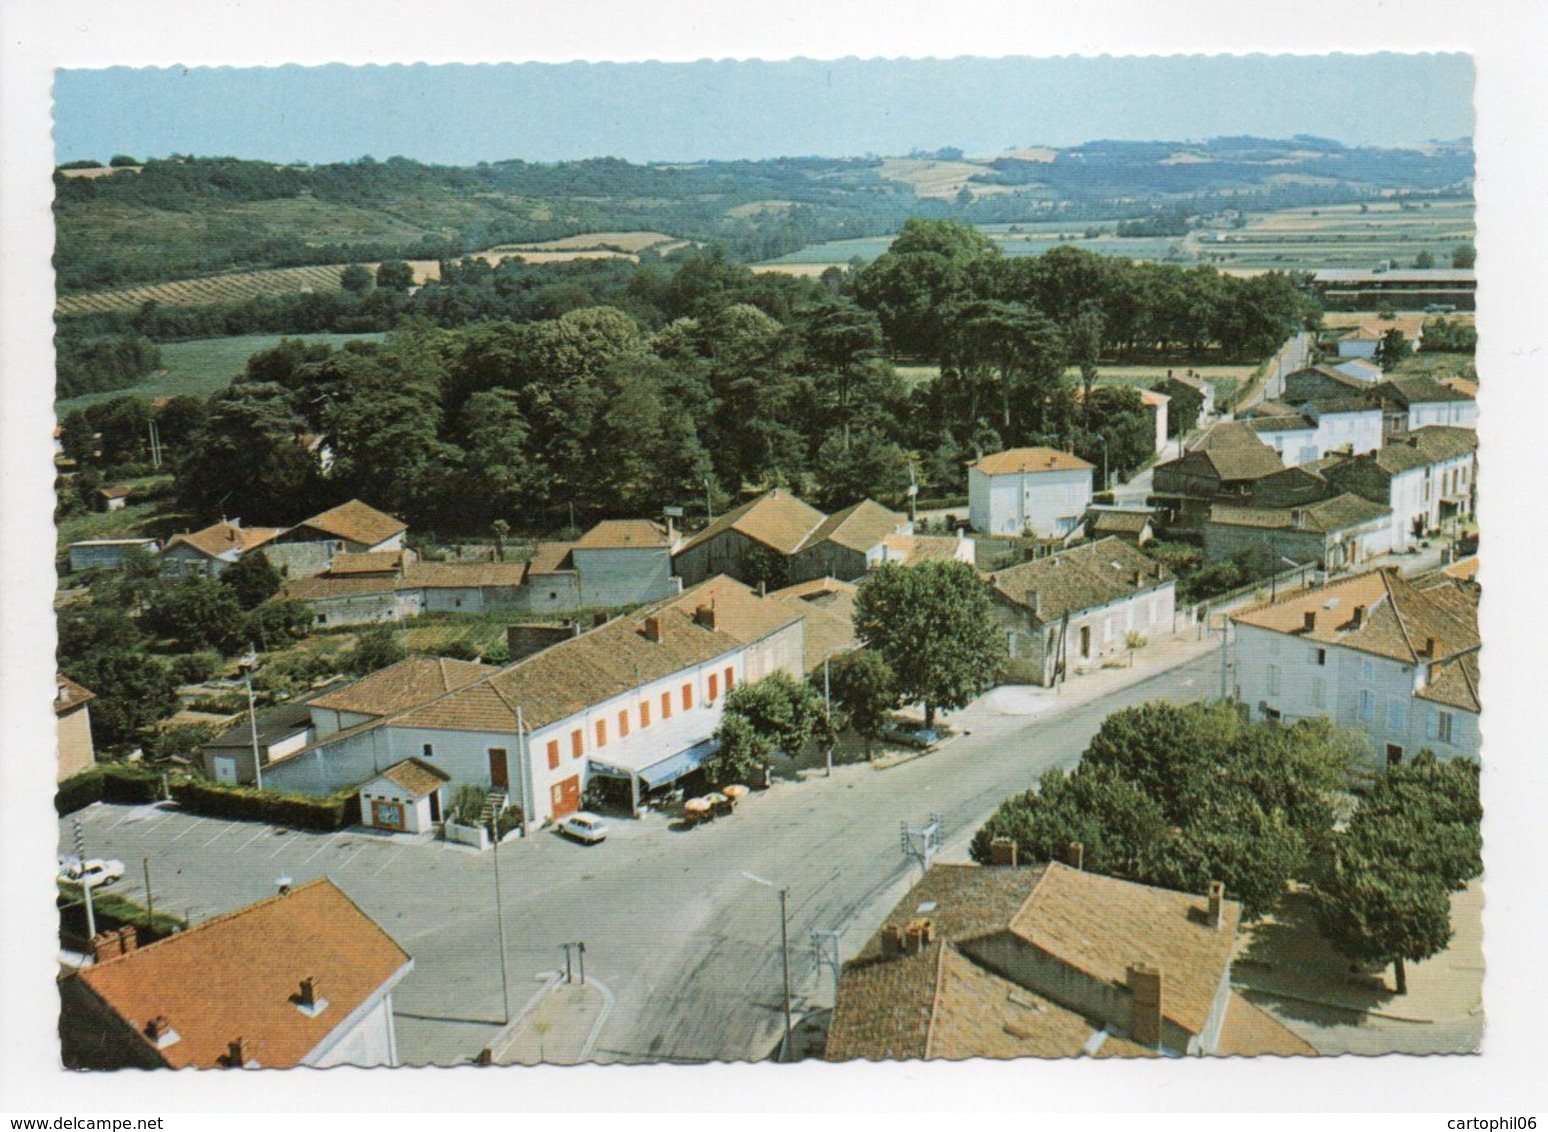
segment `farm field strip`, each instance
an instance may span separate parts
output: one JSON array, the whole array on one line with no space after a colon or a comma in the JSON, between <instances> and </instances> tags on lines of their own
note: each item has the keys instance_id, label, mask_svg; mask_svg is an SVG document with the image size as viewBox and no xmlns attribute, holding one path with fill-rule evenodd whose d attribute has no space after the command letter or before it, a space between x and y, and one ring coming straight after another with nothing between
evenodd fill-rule
<instances>
[{"instance_id":1,"label":"farm field strip","mask_svg":"<svg viewBox=\"0 0 1548 1132\"><path fill-rule=\"evenodd\" d=\"M56 303L56 312L62 316L138 309L148 302L169 306L189 306L242 301L260 296L338 290L345 264L244 271L165 283L142 285L99 292L61 296ZM438 277L440 266L432 261L413 261L416 283ZM362 265L374 272L378 264L369 263Z\"/></svg>"}]
</instances>

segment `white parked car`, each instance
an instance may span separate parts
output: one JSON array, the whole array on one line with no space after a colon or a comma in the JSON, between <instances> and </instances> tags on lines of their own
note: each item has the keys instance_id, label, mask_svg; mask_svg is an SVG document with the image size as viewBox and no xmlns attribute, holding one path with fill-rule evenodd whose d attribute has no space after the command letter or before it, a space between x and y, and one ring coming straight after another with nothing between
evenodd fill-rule
<instances>
[{"instance_id":1,"label":"white parked car","mask_svg":"<svg viewBox=\"0 0 1548 1132\"><path fill-rule=\"evenodd\" d=\"M586 812L579 812L562 819L558 824L559 832L576 840L589 844L593 844L605 840L607 833L607 824L596 815Z\"/></svg>"},{"instance_id":2,"label":"white parked car","mask_svg":"<svg viewBox=\"0 0 1548 1132\"><path fill-rule=\"evenodd\" d=\"M61 857L59 863L58 880L94 887L112 885L124 875L125 869L123 862L115 859L88 859L84 863L74 857Z\"/></svg>"}]
</instances>

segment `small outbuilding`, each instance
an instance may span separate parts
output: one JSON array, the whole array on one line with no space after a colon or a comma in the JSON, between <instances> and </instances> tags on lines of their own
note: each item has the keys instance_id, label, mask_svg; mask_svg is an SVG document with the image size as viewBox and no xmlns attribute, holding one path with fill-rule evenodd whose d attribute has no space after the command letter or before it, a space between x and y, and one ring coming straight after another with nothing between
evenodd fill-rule
<instances>
[{"instance_id":1,"label":"small outbuilding","mask_svg":"<svg viewBox=\"0 0 1548 1132\"><path fill-rule=\"evenodd\" d=\"M418 758L409 758L394 765L360 787L362 823L368 827L400 832L419 833L428 831L444 812L444 789L451 778L448 774Z\"/></svg>"}]
</instances>

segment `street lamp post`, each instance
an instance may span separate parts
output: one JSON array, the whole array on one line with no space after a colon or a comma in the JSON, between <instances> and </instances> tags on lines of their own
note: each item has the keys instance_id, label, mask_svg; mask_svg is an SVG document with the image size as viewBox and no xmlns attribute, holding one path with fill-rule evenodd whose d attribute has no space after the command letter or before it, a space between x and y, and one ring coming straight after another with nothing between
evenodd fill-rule
<instances>
[{"instance_id":1,"label":"street lamp post","mask_svg":"<svg viewBox=\"0 0 1548 1132\"><path fill-rule=\"evenodd\" d=\"M792 1016L788 932L788 902L789 886L777 886L771 881L743 869L742 876L753 882L778 891L780 902L781 945L783 980L783 998L784 1032L780 1060L789 1061L792 1045Z\"/></svg>"},{"instance_id":2,"label":"street lamp post","mask_svg":"<svg viewBox=\"0 0 1548 1132\"><path fill-rule=\"evenodd\" d=\"M260 748L256 723L255 699L252 684L252 673L256 665L256 652L250 647L249 652L241 661L248 704L251 744L254 762L255 787L259 790L263 790Z\"/></svg>"},{"instance_id":3,"label":"street lamp post","mask_svg":"<svg viewBox=\"0 0 1548 1132\"><path fill-rule=\"evenodd\" d=\"M1103 489L1104 493L1110 491L1109 457L1108 456L1108 442L1106 436L1104 435L1099 437L1102 445L1103 453Z\"/></svg>"}]
</instances>

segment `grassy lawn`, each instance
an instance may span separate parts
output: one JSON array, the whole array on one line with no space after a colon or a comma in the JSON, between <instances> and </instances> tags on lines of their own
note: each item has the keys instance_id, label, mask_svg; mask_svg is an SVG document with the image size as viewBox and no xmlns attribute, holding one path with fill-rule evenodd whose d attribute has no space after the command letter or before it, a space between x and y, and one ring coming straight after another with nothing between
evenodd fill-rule
<instances>
[{"instance_id":1,"label":"grassy lawn","mask_svg":"<svg viewBox=\"0 0 1548 1132\"><path fill-rule=\"evenodd\" d=\"M1419 353L1401 361L1394 372L1398 376L1428 376L1439 379L1457 375L1469 374L1475 368L1475 356L1468 354L1440 353Z\"/></svg>"},{"instance_id":2,"label":"grassy lawn","mask_svg":"<svg viewBox=\"0 0 1548 1132\"><path fill-rule=\"evenodd\" d=\"M163 369L150 376L142 383L123 389L85 395L56 403L56 414L60 417L75 409L129 395L150 399L162 396L189 395L206 396L224 387L244 369L247 359L254 354L272 347L287 337L304 337L307 342L326 342L336 347L351 341L380 340L381 334L320 334L303 336L285 335L256 335L171 343L162 346Z\"/></svg>"},{"instance_id":3,"label":"grassy lawn","mask_svg":"<svg viewBox=\"0 0 1548 1132\"><path fill-rule=\"evenodd\" d=\"M172 478L169 474L117 481L133 486L138 496L163 496L158 498L144 498L139 502L133 502L135 495L130 495L131 502L120 510L72 515L57 524L57 542L61 550L70 543L90 539L146 537L163 538L187 525L186 516L176 511L174 501L163 495L171 488Z\"/></svg>"}]
</instances>

